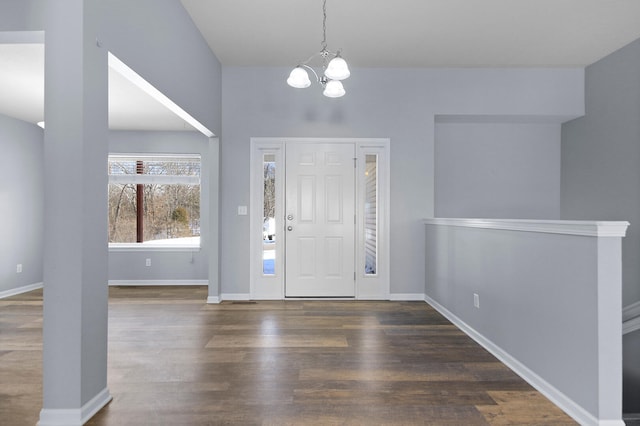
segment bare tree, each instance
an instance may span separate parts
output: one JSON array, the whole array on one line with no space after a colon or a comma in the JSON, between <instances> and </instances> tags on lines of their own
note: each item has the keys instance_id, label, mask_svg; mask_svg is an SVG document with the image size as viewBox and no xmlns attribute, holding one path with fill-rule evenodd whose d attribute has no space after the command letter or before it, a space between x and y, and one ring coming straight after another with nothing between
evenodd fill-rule
<instances>
[{"instance_id":1,"label":"bare tree","mask_svg":"<svg viewBox=\"0 0 640 426\"><path fill-rule=\"evenodd\" d=\"M275 162L264 162L264 194L263 198L264 202L263 218L275 218L275 204L276 200L275 195Z\"/></svg>"}]
</instances>

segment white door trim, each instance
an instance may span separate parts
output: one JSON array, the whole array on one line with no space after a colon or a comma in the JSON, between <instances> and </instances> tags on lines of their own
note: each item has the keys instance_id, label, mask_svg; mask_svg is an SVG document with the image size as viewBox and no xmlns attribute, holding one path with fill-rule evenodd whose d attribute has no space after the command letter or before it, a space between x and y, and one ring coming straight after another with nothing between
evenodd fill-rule
<instances>
[{"instance_id":1,"label":"white door trim","mask_svg":"<svg viewBox=\"0 0 640 426\"><path fill-rule=\"evenodd\" d=\"M264 153L273 154L276 159L276 227L281 237L284 232L284 152L287 143L347 143L354 144L358 160L356 162L356 246L356 299L371 300L388 300L390 296L389 216L390 186L390 139L386 138L271 138L257 137L250 140L250 263L250 298L256 300L284 300L284 238L276 236L276 258L274 275L264 275L262 268L262 236L263 176L262 172ZM378 249L377 270L375 275L364 274L364 217L362 213L364 207L363 184L364 162L366 154L374 154L378 156Z\"/></svg>"}]
</instances>

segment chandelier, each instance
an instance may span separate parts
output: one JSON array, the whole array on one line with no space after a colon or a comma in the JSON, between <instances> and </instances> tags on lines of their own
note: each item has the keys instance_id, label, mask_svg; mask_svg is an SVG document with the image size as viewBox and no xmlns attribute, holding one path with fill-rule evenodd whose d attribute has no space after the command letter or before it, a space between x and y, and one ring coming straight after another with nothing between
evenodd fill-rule
<instances>
[{"instance_id":1,"label":"chandelier","mask_svg":"<svg viewBox=\"0 0 640 426\"><path fill-rule=\"evenodd\" d=\"M322 95L332 98L342 97L346 93L341 81L349 77L350 73L347 63L340 55L340 50L334 53L327 49L326 36L326 0L323 0L323 38L320 52L314 54L305 61L298 64L291 72L287 80L287 84L295 88L306 88L310 86L311 82L306 69L310 70L324 89ZM325 73L320 77L316 71L308 64L313 60L318 57L322 58L322 65Z\"/></svg>"}]
</instances>

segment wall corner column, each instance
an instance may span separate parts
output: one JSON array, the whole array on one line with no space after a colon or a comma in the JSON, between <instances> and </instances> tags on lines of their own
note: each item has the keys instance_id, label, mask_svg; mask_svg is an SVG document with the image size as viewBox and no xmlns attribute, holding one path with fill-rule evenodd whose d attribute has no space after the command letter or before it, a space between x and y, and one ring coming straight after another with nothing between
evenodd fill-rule
<instances>
[{"instance_id":1,"label":"wall corner column","mask_svg":"<svg viewBox=\"0 0 640 426\"><path fill-rule=\"evenodd\" d=\"M38 425L81 425L111 400L107 385L108 269L106 196L107 192L108 114L108 92L107 51L98 44L99 13L97 1L70 0L62 2L45 2L45 116L46 124L44 148L45 169L44 284L43 319L43 406Z\"/></svg>"},{"instance_id":2,"label":"wall corner column","mask_svg":"<svg viewBox=\"0 0 640 426\"><path fill-rule=\"evenodd\" d=\"M622 319L620 314L622 310L622 237L599 237L597 244L597 294L597 304L598 348L597 347L599 392L598 419L619 421L622 411L622 370Z\"/></svg>"},{"instance_id":3,"label":"wall corner column","mask_svg":"<svg viewBox=\"0 0 640 426\"><path fill-rule=\"evenodd\" d=\"M221 297L219 252L220 244L220 214L219 216L220 209L220 144L218 138L209 138L209 180L209 215L210 245L208 249L209 256L208 279L209 282L207 303L220 303Z\"/></svg>"}]
</instances>

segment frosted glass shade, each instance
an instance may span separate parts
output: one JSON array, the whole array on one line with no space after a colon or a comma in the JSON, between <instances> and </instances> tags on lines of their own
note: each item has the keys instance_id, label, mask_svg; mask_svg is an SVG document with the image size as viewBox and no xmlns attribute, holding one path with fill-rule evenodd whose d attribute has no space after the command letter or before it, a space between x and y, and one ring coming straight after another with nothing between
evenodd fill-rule
<instances>
[{"instance_id":1,"label":"frosted glass shade","mask_svg":"<svg viewBox=\"0 0 640 426\"><path fill-rule=\"evenodd\" d=\"M344 96L346 92L341 82L336 80L329 80L326 85L323 93L326 97L335 98Z\"/></svg>"},{"instance_id":2,"label":"frosted glass shade","mask_svg":"<svg viewBox=\"0 0 640 426\"><path fill-rule=\"evenodd\" d=\"M311 84L308 74L304 69L298 66L292 70L288 79L287 80L287 84L295 88L308 88Z\"/></svg>"},{"instance_id":3,"label":"frosted glass shade","mask_svg":"<svg viewBox=\"0 0 640 426\"><path fill-rule=\"evenodd\" d=\"M350 72L347 64L345 60L339 56L335 56L329 63L325 71L325 76L332 80L344 80L350 76Z\"/></svg>"}]
</instances>

